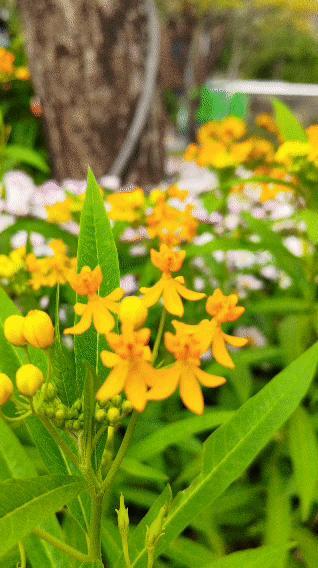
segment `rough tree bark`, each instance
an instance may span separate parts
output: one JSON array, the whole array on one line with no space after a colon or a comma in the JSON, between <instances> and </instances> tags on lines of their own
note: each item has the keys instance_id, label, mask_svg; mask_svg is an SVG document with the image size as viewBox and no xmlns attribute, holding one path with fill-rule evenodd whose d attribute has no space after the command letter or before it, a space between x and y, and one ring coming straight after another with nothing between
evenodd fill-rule
<instances>
[{"instance_id":1,"label":"rough tree bark","mask_svg":"<svg viewBox=\"0 0 318 568\"><path fill-rule=\"evenodd\" d=\"M89 164L98 177L108 173L126 137L144 81L144 65L147 49L147 25L144 0L18 0L24 27L31 71L35 90L43 105L46 131L54 175L59 179L70 177L79 179L85 176ZM163 175L163 113L159 93L156 91L142 136L124 172L125 181L135 183L159 182Z\"/></svg>"}]
</instances>

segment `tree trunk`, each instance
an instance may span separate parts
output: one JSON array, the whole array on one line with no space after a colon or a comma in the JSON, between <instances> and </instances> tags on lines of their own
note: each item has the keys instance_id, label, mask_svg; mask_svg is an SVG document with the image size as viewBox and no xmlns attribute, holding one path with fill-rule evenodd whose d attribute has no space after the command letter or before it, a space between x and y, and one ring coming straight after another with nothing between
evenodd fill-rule
<instances>
[{"instance_id":1,"label":"tree trunk","mask_svg":"<svg viewBox=\"0 0 318 568\"><path fill-rule=\"evenodd\" d=\"M91 166L97 176L108 174L127 136L144 83L145 62L148 50L147 18L144 0L19 0L24 27L31 71L35 90L43 105L46 132L54 175L59 179L72 178L79 179L86 176L87 166ZM163 110L156 87L143 131L122 173L126 182L137 183L159 182L163 175Z\"/></svg>"}]
</instances>

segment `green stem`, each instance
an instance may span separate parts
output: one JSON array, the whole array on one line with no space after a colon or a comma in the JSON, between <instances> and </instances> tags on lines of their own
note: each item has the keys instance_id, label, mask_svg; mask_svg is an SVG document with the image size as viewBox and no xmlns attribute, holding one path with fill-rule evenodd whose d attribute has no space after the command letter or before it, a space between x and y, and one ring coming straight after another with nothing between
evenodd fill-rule
<instances>
[{"instance_id":1,"label":"green stem","mask_svg":"<svg viewBox=\"0 0 318 568\"><path fill-rule=\"evenodd\" d=\"M57 431L55 427L51 424L49 420L42 416L38 416L57 444L62 450L65 454L73 463L78 469L79 465L79 462L77 457Z\"/></svg>"},{"instance_id":2,"label":"green stem","mask_svg":"<svg viewBox=\"0 0 318 568\"><path fill-rule=\"evenodd\" d=\"M91 560L90 556L82 553L73 547L63 542L44 530L39 528L33 529L33 533L41 539L44 540L67 555L81 562L87 562Z\"/></svg>"},{"instance_id":3,"label":"green stem","mask_svg":"<svg viewBox=\"0 0 318 568\"><path fill-rule=\"evenodd\" d=\"M91 517L88 538L89 545L88 549L89 557L96 561L101 561L101 528L102 518L103 498L103 494L101 494L94 492L91 497Z\"/></svg>"},{"instance_id":4,"label":"green stem","mask_svg":"<svg viewBox=\"0 0 318 568\"><path fill-rule=\"evenodd\" d=\"M131 568L131 562L129 552L128 539L126 535L126 537L122 536L122 542L123 552L125 563L126 568Z\"/></svg>"},{"instance_id":5,"label":"green stem","mask_svg":"<svg viewBox=\"0 0 318 568\"><path fill-rule=\"evenodd\" d=\"M116 474L120 467L125 456L134 433L138 415L135 410L132 415L120 447L118 452L112 464L104 481L102 485L102 493L104 494L109 491L111 487Z\"/></svg>"},{"instance_id":6,"label":"green stem","mask_svg":"<svg viewBox=\"0 0 318 568\"><path fill-rule=\"evenodd\" d=\"M148 549L148 553L147 568L153 568L155 559L154 551L154 547L149 547Z\"/></svg>"},{"instance_id":7,"label":"green stem","mask_svg":"<svg viewBox=\"0 0 318 568\"><path fill-rule=\"evenodd\" d=\"M157 334L154 345L153 350L152 363L154 364L157 358L161 341L163 333L166 320L166 317L167 313L165 308L164 307L162 311Z\"/></svg>"},{"instance_id":8,"label":"green stem","mask_svg":"<svg viewBox=\"0 0 318 568\"><path fill-rule=\"evenodd\" d=\"M20 565L19 563L20 568L26 568L27 565L26 560L26 555L25 548L22 542L19 542L18 544L20 556Z\"/></svg>"}]
</instances>

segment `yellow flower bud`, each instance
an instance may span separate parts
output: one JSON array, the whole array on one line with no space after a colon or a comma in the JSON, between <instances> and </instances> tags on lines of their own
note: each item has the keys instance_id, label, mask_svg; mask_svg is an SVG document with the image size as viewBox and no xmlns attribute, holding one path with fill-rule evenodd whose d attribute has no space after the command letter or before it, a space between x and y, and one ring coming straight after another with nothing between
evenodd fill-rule
<instances>
[{"instance_id":1,"label":"yellow flower bud","mask_svg":"<svg viewBox=\"0 0 318 568\"><path fill-rule=\"evenodd\" d=\"M0 373L0 405L3 405L7 403L11 396L13 392L13 384L9 377L5 374L4 373Z\"/></svg>"},{"instance_id":2,"label":"yellow flower bud","mask_svg":"<svg viewBox=\"0 0 318 568\"><path fill-rule=\"evenodd\" d=\"M142 299L138 297L134 296L130 296L123 299L120 305L119 312L119 317L123 325L127 324L130 325L134 328L132 329L137 329L141 327L147 319L148 311Z\"/></svg>"},{"instance_id":3,"label":"yellow flower bud","mask_svg":"<svg viewBox=\"0 0 318 568\"><path fill-rule=\"evenodd\" d=\"M6 339L12 344L16 346L22 346L26 344L26 340L23 331L25 318L20 315L14 315L7 317L4 323L4 334Z\"/></svg>"},{"instance_id":4,"label":"yellow flower bud","mask_svg":"<svg viewBox=\"0 0 318 568\"><path fill-rule=\"evenodd\" d=\"M41 387L44 382L43 372L37 367L31 364L25 364L19 368L16 374L16 384L19 391L23 396L33 397L36 393Z\"/></svg>"},{"instance_id":5,"label":"yellow flower bud","mask_svg":"<svg viewBox=\"0 0 318 568\"><path fill-rule=\"evenodd\" d=\"M34 347L44 349L49 347L53 344L54 338L54 328L51 320L49 316L46 312L38 310L31 310L25 318L23 331L26 339L29 344Z\"/></svg>"},{"instance_id":6,"label":"yellow flower bud","mask_svg":"<svg viewBox=\"0 0 318 568\"><path fill-rule=\"evenodd\" d=\"M119 409L115 407L111 407L107 412L107 418L110 423L114 423L118 421L120 417L120 413Z\"/></svg>"}]
</instances>

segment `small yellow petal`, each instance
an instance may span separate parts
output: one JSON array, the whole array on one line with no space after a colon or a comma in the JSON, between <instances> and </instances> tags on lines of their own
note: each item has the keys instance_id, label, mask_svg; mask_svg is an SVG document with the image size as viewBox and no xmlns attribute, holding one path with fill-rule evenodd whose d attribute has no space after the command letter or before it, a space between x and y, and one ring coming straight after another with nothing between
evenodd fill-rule
<instances>
[{"instance_id":1,"label":"small yellow petal","mask_svg":"<svg viewBox=\"0 0 318 568\"><path fill-rule=\"evenodd\" d=\"M195 376L192 370L188 367L184 367L181 374L180 381L180 395L183 402L186 407L192 412L198 415L202 415L204 410L204 401L200 385Z\"/></svg>"},{"instance_id":2,"label":"small yellow petal","mask_svg":"<svg viewBox=\"0 0 318 568\"><path fill-rule=\"evenodd\" d=\"M157 370L153 378L153 384L152 388L148 392L147 396L149 400L161 400L165 399L169 397L176 391L178 384L180 376L180 370L178 373L178 368L177 363L168 369Z\"/></svg>"},{"instance_id":3,"label":"small yellow petal","mask_svg":"<svg viewBox=\"0 0 318 568\"><path fill-rule=\"evenodd\" d=\"M218 330L215 335L212 345L212 353L217 362L224 366L228 368L233 369L235 366L226 348L225 340L224 339L222 330Z\"/></svg>"},{"instance_id":4,"label":"small yellow petal","mask_svg":"<svg viewBox=\"0 0 318 568\"><path fill-rule=\"evenodd\" d=\"M117 354L110 351L105 350L101 352L101 359L104 366L111 368L118 364L120 362L120 358Z\"/></svg>"},{"instance_id":5,"label":"small yellow petal","mask_svg":"<svg viewBox=\"0 0 318 568\"><path fill-rule=\"evenodd\" d=\"M215 375L210 374L204 371L198 367L198 368L195 369L195 375L202 385L206 387L211 387L213 388L218 387L226 383L226 379L223 377Z\"/></svg>"},{"instance_id":6,"label":"small yellow petal","mask_svg":"<svg viewBox=\"0 0 318 568\"><path fill-rule=\"evenodd\" d=\"M138 412L142 412L145 408L147 401L147 390L146 385L145 378L138 365L135 369L130 369L128 374L126 383L125 388L125 392L128 399L132 405Z\"/></svg>"},{"instance_id":7,"label":"small yellow petal","mask_svg":"<svg viewBox=\"0 0 318 568\"><path fill-rule=\"evenodd\" d=\"M163 294L163 299L164 305L167 311L175 316L182 317L184 313L183 302L178 294L174 280L171 279L165 283Z\"/></svg>"},{"instance_id":8,"label":"small yellow petal","mask_svg":"<svg viewBox=\"0 0 318 568\"><path fill-rule=\"evenodd\" d=\"M159 280L154 286L150 288L144 287L140 288L140 292L144 295L143 300L146 307L148 308L156 304L159 300L162 294L163 290L162 280Z\"/></svg>"},{"instance_id":9,"label":"small yellow petal","mask_svg":"<svg viewBox=\"0 0 318 568\"><path fill-rule=\"evenodd\" d=\"M108 400L122 392L124 388L125 382L127 377L128 367L128 363L121 363L112 370L104 383L97 392L96 396L97 400L104 401Z\"/></svg>"},{"instance_id":10,"label":"small yellow petal","mask_svg":"<svg viewBox=\"0 0 318 568\"><path fill-rule=\"evenodd\" d=\"M92 315L93 317L92 311L88 308L87 308L79 322L77 324L70 328L65 329L64 334L67 335L69 334L80 335L84 333L90 328L92 321Z\"/></svg>"},{"instance_id":11,"label":"small yellow petal","mask_svg":"<svg viewBox=\"0 0 318 568\"><path fill-rule=\"evenodd\" d=\"M223 333L223 336L226 342L227 343L232 346L237 348L245 346L249 341L247 338L243 338L235 336L231 336L227 334Z\"/></svg>"}]
</instances>

